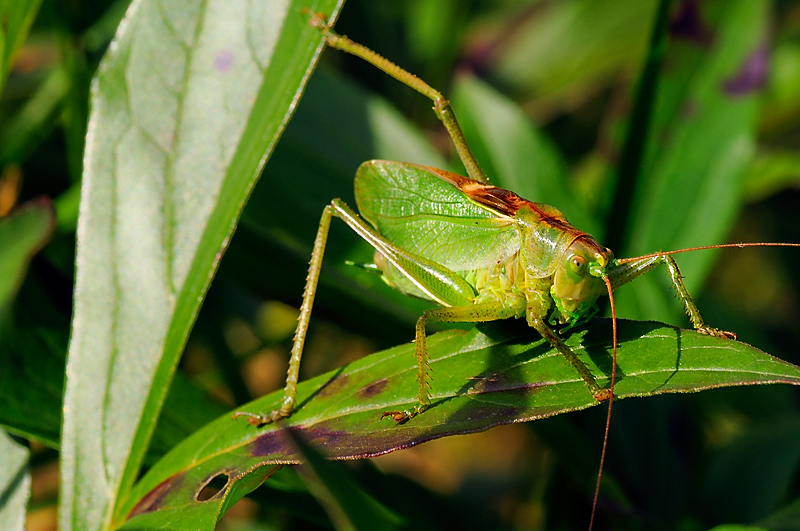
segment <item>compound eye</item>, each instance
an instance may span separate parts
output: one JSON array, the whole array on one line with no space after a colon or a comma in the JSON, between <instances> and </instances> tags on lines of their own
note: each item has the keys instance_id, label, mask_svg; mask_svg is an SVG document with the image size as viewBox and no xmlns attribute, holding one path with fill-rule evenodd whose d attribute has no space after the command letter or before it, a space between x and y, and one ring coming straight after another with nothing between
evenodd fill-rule
<instances>
[{"instance_id":1,"label":"compound eye","mask_svg":"<svg viewBox=\"0 0 800 531\"><path fill-rule=\"evenodd\" d=\"M581 275L584 271L586 267L586 260L582 257L578 255L573 255L569 260L569 265L571 270L574 274Z\"/></svg>"}]
</instances>

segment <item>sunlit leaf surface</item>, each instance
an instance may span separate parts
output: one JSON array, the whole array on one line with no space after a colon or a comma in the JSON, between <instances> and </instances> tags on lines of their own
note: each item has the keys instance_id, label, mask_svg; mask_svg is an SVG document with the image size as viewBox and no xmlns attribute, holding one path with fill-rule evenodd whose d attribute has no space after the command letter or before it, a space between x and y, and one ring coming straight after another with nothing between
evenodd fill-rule
<instances>
[{"instance_id":1,"label":"sunlit leaf surface","mask_svg":"<svg viewBox=\"0 0 800 531\"><path fill-rule=\"evenodd\" d=\"M227 489L244 480L252 488L259 483L248 475L253 471L260 478L277 464L298 462L298 453L288 432L296 433L329 458L348 459L378 455L443 436L484 430L499 424L531 420L597 405L578 375L543 340L520 323L501 323L470 331L451 331L431 336L429 343L433 381L431 409L401 425L380 417L383 412L412 407L416 396L416 365L412 343L375 354L301 384L298 391L298 408L289 419L259 429L224 416L195 433L153 468L137 485L128 507L131 529L141 517L150 520L181 506L200 507L211 502L196 502L201 487L221 473L228 478ZM651 322L620 321L616 395L619 399L675 392L690 392L726 386L766 383L800 384L800 369L745 344ZM610 321L598 318L566 340L596 375L610 375ZM277 392L248 405L244 411L264 412L277 408L281 397ZM223 492L216 503L222 503L227 494Z\"/></svg>"}]
</instances>

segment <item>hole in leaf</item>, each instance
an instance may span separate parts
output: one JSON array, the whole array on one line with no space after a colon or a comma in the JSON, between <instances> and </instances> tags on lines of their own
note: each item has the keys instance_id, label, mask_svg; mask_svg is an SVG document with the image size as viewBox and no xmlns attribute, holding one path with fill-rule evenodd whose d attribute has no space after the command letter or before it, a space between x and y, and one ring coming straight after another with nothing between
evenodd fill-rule
<instances>
[{"instance_id":1,"label":"hole in leaf","mask_svg":"<svg viewBox=\"0 0 800 531\"><path fill-rule=\"evenodd\" d=\"M207 480L203 485L196 496L196 501L203 502L209 500L226 488L230 478L226 473L219 473Z\"/></svg>"}]
</instances>

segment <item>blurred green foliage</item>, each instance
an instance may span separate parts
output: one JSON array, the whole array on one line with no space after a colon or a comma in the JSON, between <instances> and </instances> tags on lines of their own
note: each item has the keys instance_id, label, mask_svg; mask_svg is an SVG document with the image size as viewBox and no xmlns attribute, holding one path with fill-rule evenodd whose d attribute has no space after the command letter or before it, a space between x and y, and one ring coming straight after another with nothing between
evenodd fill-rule
<instances>
[{"instance_id":1,"label":"blurred green foliage","mask_svg":"<svg viewBox=\"0 0 800 531\"><path fill-rule=\"evenodd\" d=\"M664 54L653 82L652 109L635 178L626 226L609 225L632 127L635 106L658 7L658 1L588 0L439 0L348 1L336 29L382 54L451 96L468 138L494 181L536 201L550 202L602 240L623 242L616 256L728 241L800 241L800 4L790 1L671 1L664 31ZM352 203L352 176L360 162L372 158L404 160L458 170L449 141L430 109L430 102L359 60L328 50L251 197L198 320L148 456L151 463L199 425L242 402L280 386L313 238L322 208L334 196ZM22 205L47 195L56 206L56 230L49 244L33 258L12 310L14 344L0 352L0 375L22 381L31 392L10 396L0 388L0 423L9 432L57 449L64 368L72 309L75 233L91 78L127 7L127 1L61 2L43 1L26 42L18 51L0 100L0 201ZM800 393L786 386L766 386L625 401L615 405L597 529L706 529L729 522L776 530L800 528ZM432 443L337 471L404 521L439 529L575 529L587 524L602 435L604 408ZM784 360L800 364L800 287L797 250L765 248L696 253L677 257L707 321ZM333 227L303 369L305 377L331 369L369 351L410 340L422 304L390 291L375 277L343 263L370 261L370 249L342 227ZM330 528L333 524L294 472L284 469L225 520L226 529ZM662 271L619 292L619 316L686 324ZM56 454L39 449L33 478L44 477ZM542 166L564 183L556 190L536 186ZM52 489L32 501L31 510L55 503ZM19 411L40 410L33 420Z\"/></svg>"}]
</instances>

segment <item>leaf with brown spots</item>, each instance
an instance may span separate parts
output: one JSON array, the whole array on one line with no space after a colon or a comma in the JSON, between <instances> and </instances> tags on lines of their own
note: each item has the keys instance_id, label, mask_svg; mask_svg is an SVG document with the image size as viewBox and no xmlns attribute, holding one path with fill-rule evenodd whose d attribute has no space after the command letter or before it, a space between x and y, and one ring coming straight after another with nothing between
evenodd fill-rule
<instances>
[{"instance_id":1,"label":"leaf with brown spots","mask_svg":"<svg viewBox=\"0 0 800 531\"><path fill-rule=\"evenodd\" d=\"M282 464L298 462L302 458L293 440L297 435L329 459L355 459L375 456L445 436L476 432L501 424L533 420L597 405L580 378L550 346L521 322L503 322L480 326L472 331L454 330L430 336L429 345L433 378L431 409L401 425L380 417L384 412L413 406L416 400L416 363L413 344L406 344L372 355L299 384L297 408L289 419L259 428L224 416L199 430L154 466L135 487L125 512L128 519L125 528L133 528L176 509L221 514L229 504L256 487ZM800 384L800 368L777 359L743 343L708 336L654 322L620 321L616 398L696 391L726 386L777 383ZM566 342L587 364L602 384L610 371L611 329L609 320L597 319L566 338ZM253 402L241 409L258 413L275 409L283 396L281 390ZM218 491L200 496L216 479Z\"/></svg>"}]
</instances>

